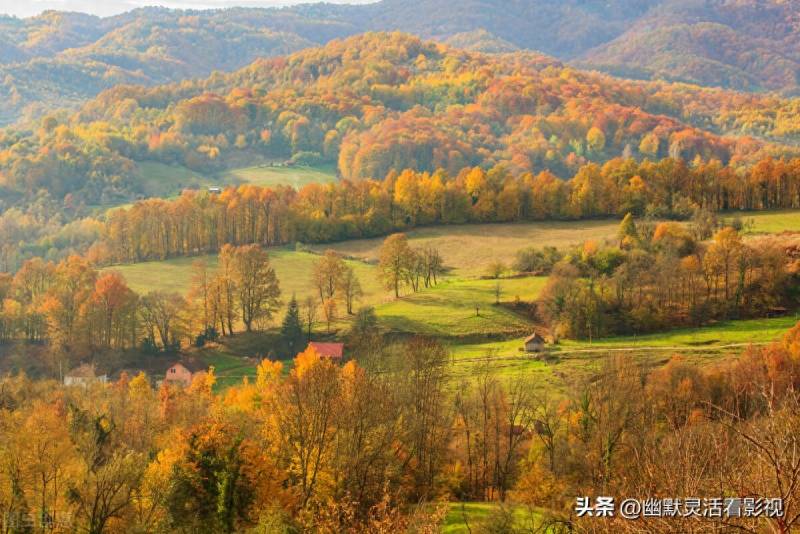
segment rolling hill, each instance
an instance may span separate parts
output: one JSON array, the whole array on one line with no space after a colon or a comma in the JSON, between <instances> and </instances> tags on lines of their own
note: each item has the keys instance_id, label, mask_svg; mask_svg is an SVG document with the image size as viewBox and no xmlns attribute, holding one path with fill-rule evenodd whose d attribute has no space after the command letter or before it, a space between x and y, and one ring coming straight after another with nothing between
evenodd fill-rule
<instances>
[{"instance_id":1,"label":"rolling hill","mask_svg":"<svg viewBox=\"0 0 800 534\"><path fill-rule=\"evenodd\" d=\"M154 85L207 76L215 70L230 71L243 67L257 58L287 54L339 36L352 33L353 29L331 22L319 22L285 13L262 10L234 10L191 13L146 7L117 17L101 18L72 13L47 12L40 16L22 20L11 18L0 19L0 60L0 124L13 122L23 116L40 116L46 108L64 107L73 109L102 91L120 84Z\"/></svg>"},{"instance_id":2,"label":"rolling hill","mask_svg":"<svg viewBox=\"0 0 800 534\"><path fill-rule=\"evenodd\" d=\"M747 91L780 91L787 95L797 95L800 76L800 19L795 2L750 0L735 2L721 1L682 0L663 3L644 16L623 34L611 41L582 53L578 65L599 67L623 75L637 75L690 82L702 85L727 87Z\"/></svg>"},{"instance_id":3,"label":"rolling hill","mask_svg":"<svg viewBox=\"0 0 800 534\"><path fill-rule=\"evenodd\" d=\"M146 8L111 17L101 18L75 13L49 12L27 19L0 17L0 125L41 115L50 107L74 108L104 90L120 84L156 85L207 76L214 71L233 72L260 57L277 56L368 31L401 31L448 43L456 47L485 52L509 52L518 49L539 51L584 68L598 69L624 77L671 80L751 91L777 91L789 96L797 94L800 75L800 41L795 3L778 0L567 0L555 3L549 0L423 0L411 3L400 0L384 0L372 4L354 5L311 4L279 9L238 9L191 11Z\"/></svg>"},{"instance_id":4,"label":"rolling hill","mask_svg":"<svg viewBox=\"0 0 800 534\"><path fill-rule=\"evenodd\" d=\"M105 91L72 116L50 116L29 127L0 131L0 184L10 200L36 198L43 189L59 201L69 195L71 203L110 205L146 194L138 180L137 166L148 161L180 166L207 175L274 161L291 165L336 167L339 176L351 180L383 177L409 169L431 172L441 170L454 177L465 168L502 166L516 175L547 170L568 179L587 163L601 164L618 157L719 160L723 165L746 166L765 156L796 155L800 131L796 101L659 82L626 81L598 73L579 71L544 55L524 51L499 55L465 51L405 34L370 33L312 48L284 57L260 59L234 73L155 87L121 86Z\"/></svg>"}]
</instances>

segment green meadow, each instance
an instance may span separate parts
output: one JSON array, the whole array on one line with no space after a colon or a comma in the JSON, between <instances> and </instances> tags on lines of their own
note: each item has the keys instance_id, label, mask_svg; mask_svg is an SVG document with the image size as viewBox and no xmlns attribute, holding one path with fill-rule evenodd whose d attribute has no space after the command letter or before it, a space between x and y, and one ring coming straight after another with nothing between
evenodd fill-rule
<instances>
[{"instance_id":1,"label":"green meadow","mask_svg":"<svg viewBox=\"0 0 800 534\"><path fill-rule=\"evenodd\" d=\"M488 358L499 373L506 376L524 375L532 381L557 391L597 368L606 356L629 354L645 365L661 365L677 353L698 364L711 364L743 352L751 344L764 344L780 339L785 332L797 323L796 315L766 319L724 321L697 328L684 328L662 333L579 341L564 340L549 349L547 358L533 357L522 352L523 339L538 326L520 307L513 303L535 301L547 281L544 277L510 277L494 280L481 278L490 263L498 259L510 263L518 249L528 246L563 246L587 239L614 239L617 221L469 225L424 229L408 233L414 246L430 244L439 248L450 271L436 286L413 293L406 289L398 299L381 284L375 262L382 239L362 240L315 248L311 253L284 247L268 250L280 282L285 303L294 293L301 301L307 296L317 297L312 281L312 268L320 253L329 247L354 259L345 260L356 271L364 293L357 306L374 306L383 330L401 336L420 334L435 337L447 344L451 355L451 378L454 382L469 379ZM261 334L240 334L196 353L216 369L222 386L239 382L243 376L254 376L257 358L268 355L277 343L275 330ZM216 255L195 258L179 258L163 261L109 267L123 274L132 288L141 293L156 290L188 293L193 262L202 260L213 270L217 265ZM755 220L752 231L786 231L800 220L800 213L792 212L763 214ZM341 308L332 335L341 337L349 327L349 319ZM328 337L319 311L316 334ZM276 328L284 312L279 311L272 323ZM501 305L496 305L498 288Z\"/></svg>"},{"instance_id":2,"label":"green meadow","mask_svg":"<svg viewBox=\"0 0 800 534\"><path fill-rule=\"evenodd\" d=\"M449 504L440 533L445 534L467 534L478 531L496 532L485 528L496 524L500 513L511 514L513 526L521 532L540 532L542 516L534 509L530 509L524 506L516 505L509 509L502 509L500 504L494 503L475 502L461 503L454 502Z\"/></svg>"},{"instance_id":3,"label":"green meadow","mask_svg":"<svg viewBox=\"0 0 800 534\"><path fill-rule=\"evenodd\" d=\"M364 295L357 304L374 306L383 327L391 331L412 334L416 333L440 337L480 335L504 336L523 333L529 328L530 322L505 306L496 306L498 285L502 303L534 300L546 281L544 277L508 278L497 280L446 278L435 286L413 293L406 289L398 300L380 284L377 267L357 260L345 260L357 273ZM163 261L113 266L106 269L121 272L132 289L142 294L152 291L176 292L186 295L190 289L193 263L203 261L211 271L217 267L218 259L216 254L194 258L177 258ZM279 248L270 250L271 261L280 282L284 302L294 294L301 301L308 296L317 297L312 281L313 265L320 257L311 253Z\"/></svg>"},{"instance_id":4,"label":"green meadow","mask_svg":"<svg viewBox=\"0 0 800 534\"><path fill-rule=\"evenodd\" d=\"M619 224L618 220L600 220L596 221L549 221L524 223L474 224L431 227L412 230L407 233L411 245L417 247L432 246L438 249L442 255L446 266L451 268L453 273L462 277L475 277L483 275L490 264L498 260L509 266L514 260L518 251L527 247L541 248L546 246L565 247L580 244L587 240L603 241L616 239ZM315 250L333 249L347 256L373 261L377 260L383 238L348 241L331 245L314 246Z\"/></svg>"},{"instance_id":5,"label":"green meadow","mask_svg":"<svg viewBox=\"0 0 800 534\"><path fill-rule=\"evenodd\" d=\"M186 295L191 287L192 267L195 262L205 262L210 271L216 269L218 264L217 254L195 257L183 257L160 261L112 266L106 269L116 271L123 275L132 289L139 293L153 291L177 292ZM269 250L270 259L280 283L284 302L288 300L294 293L300 301L308 296L315 296L315 291L311 283L313 264L319 257L313 253L295 251L287 248L274 248ZM361 283L366 302L374 302L380 299L384 292L377 280L376 267L357 261L347 260L348 264L353 267Z\"/></svg>"},{"instance_id":6,"label":"green meadow","mask_svg":"<svg viewBox=\"0 0 800 534\"><path fill-rule=\"evenodd\" d=\"M620 352L657 352L661 354L668 354L672 351L679 352L712 352L725 348L745 347L752 344L758 345L780 340L784 334L798 322L797 316L793 314L788 316L763 319L734 320L696 328L687 328L639 336L612 337L589 341L561 340L558 345L548 347L548 353L556 357L576 356ZM489 355L499 358L520 357L524 337L494 342L474 343L453 343L450 347L454 361L464 360L469 361Z\"/></svg>"},{"instance_id":7,"label":"green meadow","mask_svg":"<svg viewBox=\"0 0 800 534\"><path fill-rule=\"evenodd\" d=\"M436 286L414 294L407 295L377 307L377 312L383 326L393 331L407 333L414 333L444 338L478 336L499 336L520 335L530 330L531 322L522 315L516 313L507 306L497 306L497 287L500 291L500 302L506 304L515 300L528 301L535 299L547 280L542 277L529 277L497 280L469 279L446 279Z\"/></svg>"},{"instance_id":8,"label":"green meadow","mask_svg":"<svg viewBox=\"0 0 800 534\"><path fill-rule=\"evenodd\" d=\"M150 161L138 162L138 179L145 195L149 197L156 197L167 198L177 196L183 190L189 188L205 188L216 184L214 179L181 166L176 166Z\"/></svg>"},{"instance_id":9,"label":"green meadow","mask_svg":"<svg viewBox=\"0 0 800 534\"><path fill-rule=\"evenodd\" d=\"M221 186L246 183L264 187L274 187L280 185L286 185L299 188L312 183L328 183L336 181L336 170L334 165L313 167L296 166L290 167L276 167L265 164L261 165L232 169L224 172L219 175L218 179Z\"/></svg>"},{"instance_id":10,"label":"green meadow","mask_svg":"<svg viewBox=\"0 0 800 534\"><path fill-rule=\"evenodd\" d=\"M775 211L757 212L733 212L726 214L726 219L737 216L745 223L749 223L753 225L746 230L751 233L771 233L794 232L800 232L800 211L796 210L773 210Z\"/></svg>"},{"instance_id":11,"label":"green meadow","mask_svg":"<svg viewBox=\"0 0 800 534\"><path fill-rule=\"evenodd\" d=\"M324 165L315 167L297 166L272 166L265 164L228 169L219 173L200 173L179 165L170 165L154 161L142 161L137 163L136 177L142 195L149 198L176 198L184 189L198 189L203 190L213 186L218 187L238 186L244 184L251 184L264 187L273 187L284 185L299 188L311 183L328 183L336 181L336 170L334 165ZM110 209L130 207L130 202L112 202L107 204L93 206L95 215L100 215Z\"/></svg>"}]
</instances>

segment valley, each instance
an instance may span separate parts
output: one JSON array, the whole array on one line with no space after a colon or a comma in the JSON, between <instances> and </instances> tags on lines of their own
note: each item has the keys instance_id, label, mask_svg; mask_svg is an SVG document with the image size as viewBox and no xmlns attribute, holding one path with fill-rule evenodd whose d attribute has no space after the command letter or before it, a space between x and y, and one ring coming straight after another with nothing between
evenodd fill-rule
<instances>
[{"instance_id":1,"label":"valley","mask_svg":"<svg viewBox=\"0 0 800 534\"><path fill-rule=\"evenodd\" d=\"M0 15L0 530L13 534L297 534L502 534L792 532L800 527L800 173L800 20L795 2L778 0L430 0L245 7L235 0L213 0L216 9L101 6L79 0L60 0L59 9L24 18ZM644 499L640 518L601 511L600 495Z\"/></svg>"}]
</instances>

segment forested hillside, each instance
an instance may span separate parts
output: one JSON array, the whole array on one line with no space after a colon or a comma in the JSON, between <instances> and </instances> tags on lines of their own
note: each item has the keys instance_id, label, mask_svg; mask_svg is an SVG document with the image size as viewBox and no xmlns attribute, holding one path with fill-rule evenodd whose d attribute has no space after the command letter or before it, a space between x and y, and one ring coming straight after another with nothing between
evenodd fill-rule
<instances>
[{"instance_id":1,"label":"forested hillside","mask_svg":"<svg viewBox=\"0 0 800 534\"><path fill-rule=\"evenodd\" d=\"M605 70L626 77L657 78L754 91L772 90L795 95L800 71L800 44L794 3L777 0L731 2L723 0L615 0L611 1L427 0L412 3L399 0L384 0L378 3L352 6L317 4L280 9L240 9L205 11L182 11L148 8L105 19L81 14L49 12L31 19L0 18L0 125L25 117L39 117L47 107L74 107L104 90L123 83L153 85L206 76L215 70L231 72L260 57L275 56L368 31L402 31L448 43L457 47L494 53L525 49L538 51L578 65Z\"/></svg>"},{"instance_id":2,"label":"forested hillside","mask_svg":"<svg viewBox=\"0 0 800 534\"><path fill-rule=\"evenodd\" d=\"M37 117L47 108L75 107L104 90L119 84L135 84L152 85L206 76L215 70L231 71L249 64L254 58L287 54L354 31L347 25L298 17L284 12L261 10L240 10L188 12L149 8L106 19L79 14L48 12L38 17L28 19L0 18L0 124L12 122L23 115Z\"/></svg>"},{"instance_id":3,"label":"forested hillside","mask_svg":"<svg viewBox=\"0 0 800 534\"><path fill-rule=\"evenodd\" d=\"M583 53L579 64L603 67L619 74L680 80L703 85L728 87L746 91L778 90L788 95L798 95L800 75L800 21L796 2L747 0L738 2L722 1L681 0L664 2L639 20L625 33L609 43Z\"/></svg>"},{"instance_id":4,"label":"forested hillside","mask_svg":"<svg viewBox=\"0 0 800 534\"><path fill-rule=\"evenodd\" d=\"M6 130L0 134L0 183L7 199L31 199L45 190L57 202L69 195L70 204L92 204L131 199L142 190L136 180L137 162L148 160L183 165L197 171L222 170L231 159L291 159L299 163L335 162L342 178L384 178L390 171L446 169L453 176L466 167L504 165L515 174L546 169L567 178L588 162L603 162L618 156L657 159L664 157L713 160L736 167L752 163L766 155L793 155L798 134L797 102L660 83L629 82L574 70L546 57L530 53L497 56L461 51L402 34L367 34L281 58L260 60L230 76L216 74L205 80L152 88L121 86L105 92L69 119L47 116L33 130Z\"/></svg>"},{"instance_id":5,"label":"forested hillside","mask_svg":"<svg viewBox=\"0 0 800 534\"><path fill-rule=\"evenodd\" d=\"M540 51L558 58L628 76L685 81L698 84L754 91L768 90L797 94L800 71L800 43L796 2L776 0L567 0L556 2L548 0L473 0L456 2L449 0L426 0L412 3L399 0L386 0L350 13L350 21L356 14L356 24L366 30L401 30L428 38L444 39L455 34L481 29L520 48Z\"/></svg>"}]
</instances>

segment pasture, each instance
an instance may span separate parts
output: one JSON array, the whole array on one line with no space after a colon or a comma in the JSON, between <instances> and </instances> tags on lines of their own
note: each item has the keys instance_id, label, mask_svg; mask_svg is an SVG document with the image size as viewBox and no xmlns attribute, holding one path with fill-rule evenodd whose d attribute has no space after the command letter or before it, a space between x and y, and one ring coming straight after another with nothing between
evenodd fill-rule
<instances>
[{"instance_id":1,"label":"pasture","mask_svg":"<svg viewBox=\"0 0 800 534\"><path fill-rule=\"evenodd\" d=\"M274 187L280 185L286 185L299 188L310 183L329 183L336 180L336 170L334 166L306 167L302 166L286 167L270 166L266 164L230 169L217 174L195 172L182 165L170 165L153 161L137 162L136 179L140 185L141 192L147 197L169 198L177 196L185 189L205 189L212 186L222 187L249 184L265 187Z\"/></svg>"},{"instance_id":2,"label":"pasture","mask_svg":"<svg viewBox=\"0 0 800 534\"><path fill-rule=\"evenodd\" d=\"M593 220L589 221L551 221L519 223L453 225L415 229L407 232L411 245L416 247L433 246L441 252L446 265L458 277L474 277L483 275L488 265L498 260L508 265L513 262L518 251L527 247L541 248L546 246L565 247L580 244L587 240L605 241L615 239L619 225L619 220ZM374 261L378 258L383 238L346 241L335 244L313 246L314 250L332 249L344 255Z\"/></svg>"},{"instance_id":3,"label":"pasture","mask_svg":"<svg viewBox=\"0 0 800 534\"><path fill-rule=\"evenodd\" d=\"M436 286L378 306L376 310L382 325L392 331L413 334L419 334L447 338L522 335L532 327L530 321L505 306L496 305L496 289L499 285L501 303L513 302L518 296L521 301L535 300L546 281L545 277L531 277L494 280L456 279L446 279Z\"/></svg>"},{"instance_id":4,"label":"pasture","mask_svg":"<svg viewBox=\"0 0 800 534\"><path fill-rule=\"evenodd\" d=\"M382 239L363 240L313 248L315 252L299 251L286 247L270 249L270 256L281 285L284 303L295 293L301 302L307 296L317 297L312 281L313 263L319 259L318 253L330 248L354 258L346 262L355 269L365 294L356 306L374 306L383 331L404 336L420 334L440 338L451 352L450 376L454 384L470 379L488 359L501 376L524 375L533 382L554 391L562 391L575 381L597 369L606 356L617 354L631 355L646 366L661 365L676 353L704 366L744 352L750 343L761 344L777 340L798 321L796 316L722 322L698 328L685 328L662 333L581 341L565 340L551 350L549 359L533 358L520 351L522 340L537 327L521 307L519 312L511 305L518 299L523 302L535 300L546 283L545 277L503 278L498 281L480 278L489 263L497 259L510 263L517 250L526 246L562 246L579 243L586 239L614 239L618 221L594 221L589 223L579 222L469 225L416 230L409 234L413 245L430 244L439 248L451 270L436 286L413 293L406 288L399 299L381 285L377 266L360 259L375 261ZM243 376L254 376L255 362L251 358L268 354L275 342L273 330L264 334L242 334L202 351L200 356L217 368L221 386L239 382ZM188 293L191 281L192 262L203 259L212 271L217 265L217 256L210 255L198 258L177 258L164 261L109 267L122 273L132 288L140 293L156 290ZM795 214L766 213L753 227L777 231L790 227ZM340 320L332 325L340 337L349 329L349 320L339 306ZM324 329L320 310L315 331L322 333ZM277 326L284 314L283 309L276 314L272 326ZM502 306L495 305L498 283Z\"/></svg>"},{"instance_id":5,"label":"pasture","mask_svg":"<svg viewBox=\"0 0 800 534\"><path fill-rule=\"evenodd\" d=\"M177 292L183 295L187 294L191 286L192 266L197 261L204 261L212 272L218 265L218 255L205 256L176 258L162 261L120 265L106 268L121 273L126 279L131 289L142 294L153 291ZM318 256L312 253L295 251L287 248L271 248L269 252L271 263L279 280L284 301L288 301L294 293L301 302L306 296L316 296L311 280L314 261L318 261ZM385 292L379 284L375 267L358 261L347 260L348 264L353 267L361 283L365 302L373 303L380 300Z\"/></svg>"},{"instance_id":6,"label":"pasture","mask_svg":"<svg viewBox=\"0 0 800 534\"><path fill-rule=\"evenodd\" d=\"M502 377L523 375L532 382L553 391L562 391L565 387L598 369L604 359L614 355L627 355L647 367L662 365L678 353L686 360L699 365L712 365L725 358L735 357L752 345L761 345L780 340L798 321L795 315L777 318L728 321L693 329L689 328L641 336L617 337L591 341L562 340L557 346L549 346L548 358L538 358L521 352L524 337L507 340L477 343L453 341L449 344L451 359L451 378L456 381L468 380L480 366L489 362Z\"/></svg>"},{"instance_id":7,"label":"pasture","mask_svg":"<svg viewBox=\"0 0 800 534\"><path fill-rule=\"evenodd\" d=\"M605 338L591 341L561 340L557 346L548 346L552 354L560 357L566 355L584 355L615 352L657 352L668 355L670 351L681 352L711 352L727 346L744 347L750 344L764 344L779 340L791 328L799 321L795 314L789 316L764 319L733 320L696 328L686 328L663 332L637 336L624 336ZM518 355L523 338L509 340L472 344L468 343L451 345L451 350L454 360L471 360L490 354L502 357Z\"/></svg>"},{"instance_id":8,"label":"pasture","mask_svg":"<svg viewBox=\"0 0 800 534\"><path fill-rule=\"evenodd\" d=\"M206 174L197 172L180 165L169 165L153 161L142 161L137 163L135 178L140 185L139 191L145 198L177 198L185 188L203 190L213 186L222 187L250 184L265 187L273 187L284 185L299 188L311 183L329 183L337 180L335 166L306 167L302 166L286 167L272 167L268 165L259 165L230 169L217 174ZM131 207L132 201L111 201L110 202L91 206L93 216L100 216L110 210Z\"/></svg>"},{"instance_id":9,"label":"pasture","mask_svg":"<svg viewBox=\"0 0 800 534\"><path fill-rule=\"evenodd\" d=\"M518 528L522 531L538 532L537 528L542 520L542 515L535 510L521 505L516 505L511 508L502 509L500 504L487 502L453 502L448 505L447 513L442 524L441 534L467 534L478 531L481 527L485 527L498 522L499 514L510 514L513 518L514 527Z\"/></svg>"},{"instance_id":10,"label":"pasture","mask_svg":"<svg viewBox=\"0 0 800 534\"><path fill-rule=\"evenodd\" d=\"M181 191L188 188L197 189L203 189L216 184L214 179L191 170L183 166L169 165L152 161L146 161L137 163L137 178L141 185L142 192L148 197L154 197L167 198L179 195Z\"/></svg>"},{"instance_id":11,"label":"pasture","mask_svg":"<svg viewBox=\"0 0 800 534\"><path fill-rule=\"evenodd\" d=\"M225 171L218 176L218 181L220 186L235 185L246 183L263 187L274 187L280 185L287 185L298 189L312 183L328 183L336 181L336 170L334 165L313 167L298 166L290 167L280 167L264 164L254 166L238 168Z\"/></svg>"},{"instance_id":12,"label":"pasture","mask_svg":"<svg viewBox=\"0 0 800 534\"><path fill-rule=\"evenodd\" d=\"M800 231L800 210L774 210L776 211L753 212L731 212L726 214L726 219L738 216L744 223L753 225L745 230L750 233L771 233L794 232Z\"/></svg>"},{"instance_id":13,"label":"pasture","mask_svg":"<svg viewBox=\"0 0 800 534\"><path fill-rule=\"evenodd\" d=\"M522 278L509 278L497 280L445 278L436 286L413 293L406 289L398 300L381 285L377 267L357 260L345 260L356 272L364 294L356 306L373 305L384 329L399 333L432 335L438 337L463 336L506 336L524 333L530 326L527 320L506 307L495 305L497 287L499 283L501 302L526 301L535 299L546 281L544 277ZM151 291L176 292L186 296L190 288L193 262L204 261L210 270L217 269L218 259L216 254L194 258L177 258L163 261L121 265L107 268L123 275L131 288L141 295ZM315 254L274 247L269 252L272 265L280 282L283 302L287 302L293 293L301 301L309 296L318 297L312 281L313 264L320 258ZM338 328L346 328L347 324L339 323ZM339 315L345 314L340 306Z\"/></svg>"}]
</instances>

